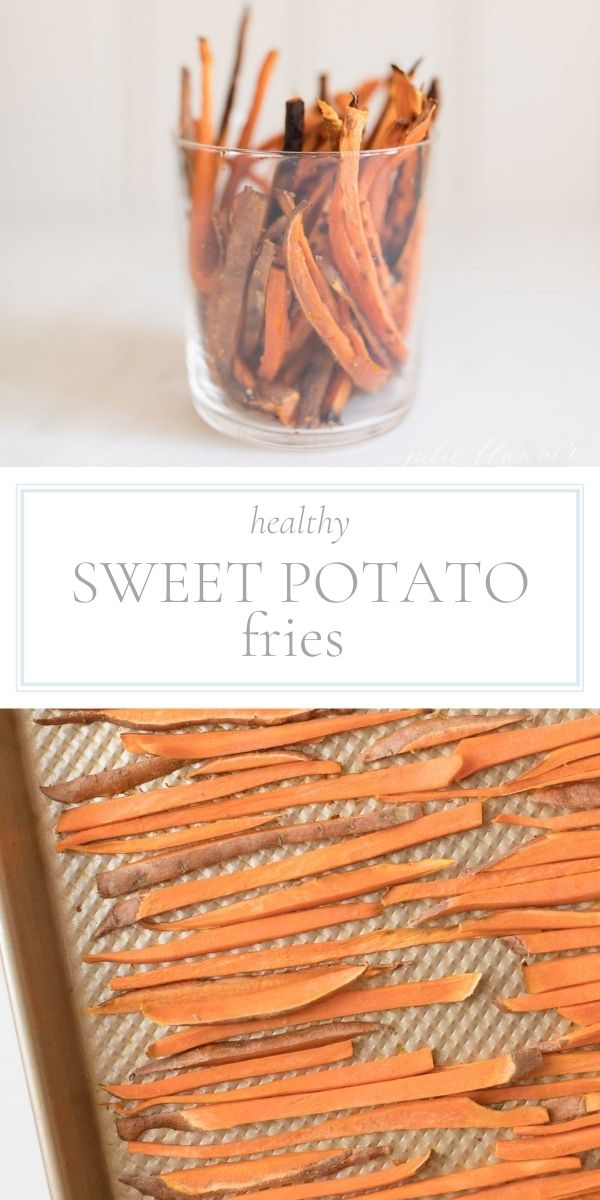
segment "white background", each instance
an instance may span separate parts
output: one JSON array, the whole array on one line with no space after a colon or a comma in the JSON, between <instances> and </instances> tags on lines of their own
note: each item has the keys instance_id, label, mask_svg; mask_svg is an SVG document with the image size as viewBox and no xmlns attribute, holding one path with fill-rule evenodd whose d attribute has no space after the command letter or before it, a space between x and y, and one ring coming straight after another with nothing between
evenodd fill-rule
<instances>
[{"instance_id":1,"label":"white background","mask_svg":"<svg viewBox=\"0 0 600 1200\"><path fill-rule=\"evenodd\" d=\"M21 1195L29 1200L44 1200L48 1195L47 1185L21 1058L18 1046L2 966L0 962L0 1149L6 1167L5 1182L7 1195L14 1194Z\"/></svg>"},{"instance_id":2,"label":"white background","mask_svg":"<svg viewBox=\"0 0 600 1200\"><path fill-rule=\"evenodd\" d=\"M282 48L282 58L263 128L278 126L284 98L295 90L313 95L315 72L331 65L335 85L344 87L384 68L392 56L405 65L424 52L428 71L443 78L444 102L437 156L423 381L417 407L398 430L373 444L302 458L315 465L488 463L494 466L553 461L600 463L597 387L600 359L595 317L600 305L600 7L595 0L371 0L366 9L363 0L256 0L249 69L272 42ZM221 86L228 71L240 0L54 0L24 0L3 3L0 21L0 127L3 161L0 303L4 312L0 464L282 465L290 455L237 446L208 431L193 413L183 370L182 333L183 290L176 230L175 169L170 133L175 118L178 66L195 58L195 34L208 33L215 45ZM244 97L254 76L248 69Z\"/></svg>"}]
</instances>

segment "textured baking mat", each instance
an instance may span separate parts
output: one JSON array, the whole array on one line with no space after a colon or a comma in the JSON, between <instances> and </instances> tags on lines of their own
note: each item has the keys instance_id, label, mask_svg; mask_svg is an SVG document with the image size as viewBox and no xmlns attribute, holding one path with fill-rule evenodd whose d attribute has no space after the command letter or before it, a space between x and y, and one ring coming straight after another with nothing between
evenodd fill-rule
<instances>
[{"instance_id":1,"label":"textured baking mat","mask_svg":"<svg viewBox=\"0 0 600 1200\"><path fill-rule=\"evenodd\" d=\"M554 1013L519 1016L504 1014L494 1005L494 998L522 991L520 962L499 939L420 948L368 958L371 964L411 959L383 981L393 982L475 971L484 976L475 995L464 1003L374 1014L366 1019L381 1022L381 1031L357 1042L357 1058L362 1060L428 1044L434 1049L439 1064L457 1062L508 1052L566 1026ZM114 965L85 966L80 959L90 948L90 931L98 925L108 904L97 897L94 880L98 867L116 865L120 858L55 853L53 826L61 806L49 802L40 792L38 802L40 827L55 890L53 901L61 908L68 945L73 988L82 1008L106 999ZM82 727L38 727L26 713L30 747L39 780L45 783L68 779L81 773L116 766L126 761L118 728L104 724ZM145 1061L144 1046L162 1032L137 1014L106 1018L84 1015L85 1040L92 1073L97 1082L125 1080L136 1065ZM365 1143L385 1145L398 1160L434 1148L432 1174L479 1164L493 1158L495 1131L402 1132L365 1138ZM390 856L390 862L436 855L455 858L453 873L485 865L531 836L527 830L488 824L484 828ZM361 752L389 727L382 726L333 737L313 747L316 754L341 761L346 771L361 770ZM112 1115L105 1111L101 1122L115 1180L126 1170L166 1171L184 1165L179 1159L132 1158L116 1136ZM257 1125L229 1131L220 1139L225 1142L310 1125L299 1120ZM361 923L360 930L402 927L417 905L390 907L382 917ZM230 871L307 849L299 847L237 859L216 870ZM544 811L539 804L520 797L487 805L488 819L506 807L530 813ZM158 935L136 928L125 930L112 940L112 948L142 945ZM302 942L344 938L360 931L355 923L293 938ZM480 781L491 786L518 773L529 760L481 773ZM584 715L574 710L540 710L534 715L536 725ZM209 1142L216 1135L187 1135L161 1131L154 1136L164 1141ZM319 816L351 814L356 801L322 807ZM420 815L421 807L401 805L398 809L399 820ZM315 807L294 810L294 821L315 819ZM124 1200L134 1195L131 1189L115 1181L115 1195ZM424 752L420 757L450 752L450 747ZM376 807L376 801L366 800L359 807ZM286 939L268 945L286 945ZM100 1105L105 1093L97 1092Z\"/></svg>"}]
</instances>

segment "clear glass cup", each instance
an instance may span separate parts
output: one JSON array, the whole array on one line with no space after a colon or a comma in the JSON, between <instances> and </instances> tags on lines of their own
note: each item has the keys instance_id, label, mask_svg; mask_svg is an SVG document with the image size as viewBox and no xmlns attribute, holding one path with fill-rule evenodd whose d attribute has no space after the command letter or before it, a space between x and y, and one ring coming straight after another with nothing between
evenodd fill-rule
<instances>
[{"instance_id":1,"label":"clear glass cup","mask_svg":"<svg viewBox=\"0 0 600 1200\"><path fill-rule=\"evenodd\" d=\"M320 448L363 440L393 428L412 405L417 384L420 276L426 214L429 142L398 148L359 152L294 153L228 150L177 140L182 188L186 255L190 294L186 346L188 376L197 412L212 426L233 437L261 445Z\"/></svg>"}]
</instances>

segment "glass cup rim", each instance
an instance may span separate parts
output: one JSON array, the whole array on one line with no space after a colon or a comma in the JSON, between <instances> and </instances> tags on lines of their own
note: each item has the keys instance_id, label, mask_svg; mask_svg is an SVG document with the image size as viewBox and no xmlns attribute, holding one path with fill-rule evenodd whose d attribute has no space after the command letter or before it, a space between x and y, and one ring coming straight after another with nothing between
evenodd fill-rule
<instances>
[{"instance_id":1,"label":"glass cup rim","mask_svg":"<svg viewBox=\"0 0 600 1200\"><path fill-rule=\"evenodd\" d=\"M198 151L209 152L222 157L236 156L241 159L287 161L291 159L316 160L324 162L329 160L339 161L341 154L340 150L310 151L263 150L259 148L239 148L199 142L183 137L175 131L172 135L173 140L178 148L185 151ZM353 155L357 154L360 159L386 158L396 156L400 157L412 151L423 152L431 146L433 140L430 136L427 140L408 145L361 150L357 152L346 152Z\"/></svg>"}]
</instances>

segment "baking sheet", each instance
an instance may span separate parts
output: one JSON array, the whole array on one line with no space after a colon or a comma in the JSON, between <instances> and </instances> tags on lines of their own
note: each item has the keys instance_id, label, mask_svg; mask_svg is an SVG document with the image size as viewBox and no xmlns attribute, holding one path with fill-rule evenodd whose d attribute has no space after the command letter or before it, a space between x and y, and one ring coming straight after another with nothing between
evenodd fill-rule
<instances>
[{"instance_id":1,"label":"baking sheet","mask_svg":"<svg viewBox=\"0 0 600 1200\"><path fill-rule=\"evenodd\" d=\"M54 853L53 825L61 806L49 802L34 784L35 777L46 783L124 763L118 728L103 724L81 727L36 727L29 712L0 715L0 867L5 915L5 953L30 1070L32 1090L48 1165L53 1200L127 1200L137 1194L118 1181L121 1173L134 1170L165 1171L182 1165L182 1160L130 1157L114 1132L113 1116L101 1107L100 1081L123 1080L145 1059L144 1047L158 1032L137 1014L107 1018L89 1016L84 1008L106 998L114 964L85 966L80 959L90 946L89 931L98 925L108 903L99 899L93 881L99 866L117 865L121 858ZM388 979L393 982L471 971L484 973L477 995L460 1004L391 1012L366 1018L381 1022L383 1030L357 1043L358 1060L430 1044L440 1064L501 1054L567 1025L552 1013L515 1016L499 1012L493 998L523 990L519 960L498 940L411 949L400 956L411 960ZM467 1130L374 1135L364 1141L387 1146L397 1159L435 1148L432 1174L492 1160L495 1131ZM525 829L492 825L393 856L390 860L451 855L455 860L453 871L472 870L505 853L530 834ZM361 769L360 752L384 731L383 726L333 737L315 747L316 754L341 760L346 770ZM230 1141L311 1123L283 1121L226 1132L221 1140ZM403 927L408 910L401 905L360 926L361 930ZM111 948L144 944L158 935L136 928L125 930L112 940ZM359 927L351 924L294 938L302 942L351 936ZM305 849L263 853L225 864L220 870L234 870ZM159 1131L155 1137L165 1141L208 1142L215 1136ZM504 806L540 812L540 805L522 798L488 805L490 817ZM482 779L491 785L518 773L523 764L487 771ZM583 715L575 710L537 712L536 724ZM323 807L322 815L350 814L355 801ZM314 819L314 807L294 810L296 820ZM400 817L418 815L415 805L400 807ZM395 961L392 953L369 958L370 963ZM423 753L420 757L450 751L443 748ZM376 807L376 801L364 801L360 807Z\"/></svg>"}]
</instances>

